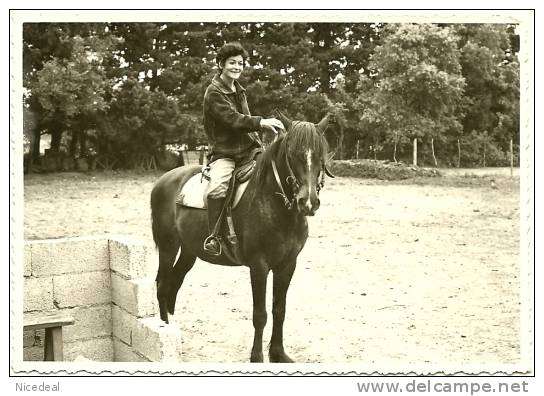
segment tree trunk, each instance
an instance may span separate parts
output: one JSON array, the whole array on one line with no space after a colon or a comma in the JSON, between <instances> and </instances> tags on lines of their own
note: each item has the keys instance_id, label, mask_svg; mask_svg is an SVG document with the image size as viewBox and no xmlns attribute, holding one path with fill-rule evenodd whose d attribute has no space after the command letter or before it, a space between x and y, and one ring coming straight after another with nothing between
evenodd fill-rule
<instances>
[{"instance_id":1,"label":"tree trunk","mask_svg":"<svg viewBox=\"0 0 544 396\"><path fill-rule=\"evenodd\" d=\"M413 166L417 166L417 138L414 138L413 141Z\"/></svg>"},{"instance_id":2,"label":"tree trunk","mask_svg":"<svg viewBox=\"0 0 544 396\"><path fill-rule=\"evenodd\" d=\"M461 152L460 140L458 139L457 138L458 152L458 159L457 168L460 168L460 164Z\"/></svg>"},{"instance_id":3,"label":"tree trunk","mask_svg":"<svg viewBox=\"0 0 544 396\"><path fill-rule=\"evenodd\" d=\"M39 164L40 162L40 143L41 135L40 130L41 129L37 128L33 130L33 135L32 137L30 157L31 157L31 164Z\"/></svg>"},{"instance_id":4,"label":"tree trunk","mask_svg":"<svg viewBox=\"0 0 544 396\"><path fill-rule=\"evenodd\" d=\"M76 157L76 152L79 140L80 131L73 131L72 134L72 138L70 142L69 152L69 156L73 159L77 158Z\"/></svg>"},{"instance_id":5,"label":"tree trunk","mask_svg":"<svg viewBox=\"0 0 544 396\"><path fill-rule=\"evenodd\" d=\"M484 142L483 151L483 166L485 169L486 165L486 145Z\"/></svg>"},{"instance_id":6,"label":"tree trunk","mask_svg":"<svg viewBox=\"0 0 544 396\"><path fill-rule=\"evenodd\" d=\"M56 130L51 132L51 151L56 154L58 154L60 150L60 145L62 136L62 132L58 129Z\"/></svg>"},{"instance_id":7,"label":"tree trunk","mask_svg":"<svg viewBox=\"0 0 544 396\"><path fill-rule=\"evenodd\" d=\"M84 156L85 158L87 153L86 146L86 136L85 132L81 132L79 137L79 141L80 151L79 149L80 157Z\"/></svg>"},{"instance_id":8,"label":"tree trunk","mask_svg":"<svg viewBox=\"0 0 544 396\"><path fill-rule=\"evenodd\" d=\"M433 159L434 161L435 167L438 167L437 159L436 159L434 147L434 138L431 138L431 146Z\"/></svg>"}]
</instances>

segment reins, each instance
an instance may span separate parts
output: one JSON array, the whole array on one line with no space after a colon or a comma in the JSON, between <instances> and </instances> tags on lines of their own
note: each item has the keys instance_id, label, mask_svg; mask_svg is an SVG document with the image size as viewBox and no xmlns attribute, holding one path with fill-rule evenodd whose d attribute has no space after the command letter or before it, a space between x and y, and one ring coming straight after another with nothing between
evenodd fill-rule
<instances>
[{"instance_id":1,"label":"reins","mask_svg":"<svg viewBox=\"0 0 544 396\"><path fill-rule=\"evenodd\" d=\"M277 183L281 191L274 194L280 195L283 199L286 207L289 211L294 207L296 194L300 188L300 184L296 178L292 169L289 162L287 154L287 150L285 150L285 159L287 167L289 174L286 178L286 182L291 185L292 191L292 197L293 198L289 199L286 194L278 172L276 164L274 159L271 160L272 169Z\"/></svg>"},{"instance_id":2,"label":"reins","mask_svg":"<svg viewBox=\"0 0 544 396\"><path fill-rule=\"evenodd\" d=\"M285 205L288 210L291 210L295 205L296 195L300 187L300 183L296 177L293 171L289 161L288 152L287 147L285 147L285 161L288 173L289 173L285 180L287 184L291 186L292 196L290 200L284 189L283 184L280 177L275 160L271 158L271 163L275 179L277 184L281 191L282 192L274 192L282 198ZM319 182L316 186L317 193L319 194L320 190L324 187L325 182L325 178L326 168L324 162L322 165L321 178ZM286 145L285 141L281 142Z\"/></svg>"}]
</instances>

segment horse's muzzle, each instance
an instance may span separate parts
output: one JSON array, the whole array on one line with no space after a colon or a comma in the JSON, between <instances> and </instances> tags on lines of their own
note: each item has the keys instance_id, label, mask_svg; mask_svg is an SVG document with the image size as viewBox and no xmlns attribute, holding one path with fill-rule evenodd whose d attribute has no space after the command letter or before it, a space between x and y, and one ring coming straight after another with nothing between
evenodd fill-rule
<instances>
[{"instance_id":1,"label":"horse's muzzle","mask_svg":"<svg viewBox=\"0 0 544 396\"><path fill-rule=\"evenodd\" d=\"M320 205L320 201L318 198L313 201L309 199L299 198L297 200L297 206L299 211L306 216L314 216Z\"/></svg>"}]
</instances>

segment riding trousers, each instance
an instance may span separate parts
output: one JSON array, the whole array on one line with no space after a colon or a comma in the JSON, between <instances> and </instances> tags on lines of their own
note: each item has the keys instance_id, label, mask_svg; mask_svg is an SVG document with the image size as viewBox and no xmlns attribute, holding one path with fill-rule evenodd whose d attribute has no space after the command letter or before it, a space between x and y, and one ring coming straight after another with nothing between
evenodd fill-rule
<instances>
[{"instance_id":1,"label":"riding trousers","mask_svg":"<svg viewBox=\"0 0 544 396\"><path fill-rule=\"evenodd\" d=\"M231 179L233 171L235 167L235 162L233 159L225 158L220 158L209 164L210 169L209 174L210 178L208 186L205 192L204 199L210 198L215 199L224 198L226 197L230 179Z\"/></svg>"}]
</instances>

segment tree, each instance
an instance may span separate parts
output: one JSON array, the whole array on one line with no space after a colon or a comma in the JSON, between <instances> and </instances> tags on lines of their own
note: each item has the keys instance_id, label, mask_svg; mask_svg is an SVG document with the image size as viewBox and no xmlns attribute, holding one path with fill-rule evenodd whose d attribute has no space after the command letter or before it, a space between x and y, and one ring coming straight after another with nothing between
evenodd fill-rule
<instances>
[{"instance_id":1,"label":"tree","mask_svg":"<svg viewBox=\"0 0 544 396\"><path fill-rule=\"evenodd\" d=\"M464 110L466 114L462 122L464 131L474 134L480 134L489 133L490 145L496 145L499 151L508 152L510 139L519 144L519 64L517 60L517 43L519 39L516 35L513 26L502 24L465 24L452 27L460 38L459 45L461 56L460 60L463 75L466 81L466 92Z\"/></svg>"},{"instance_id":2,"label":"tree","mask_svg":"<svg viewBox=\"0 0 544 396\"><path fill-rule=\"evenodd\" d=\"M90 121L95 113L107 109L108 104L104 97L108 83L96 57L96 54L89 50L86 41L77 35L72 41L71 57L67 58L54 58L44 63L42 69L36 73L36 77L29 85L31 95L35 97L41 109L41 126L46 128L52 136L51 148L54 153L59 152L62 135L65 131L72 131L72 141L77 141L82 131L82 120ZM75 148L75 143L72 147L72 155Z\"/></svg>"},{"instance_id":3,"label":"tree","mask_svg":"<svg viewBox=\"0 0 544 396\"><path fill-rule=\"evenodd\" d=\"M461 74L457 44L457 38L449 28L440 28L434 25L397 24L389 26L380 46L376 47L370 66L377 74L376 86L369 94L365 93L361 101L367 103L368 107L364 109L362 119L364 123L377 125L384 130L386 136L398 143L405 138L430 140L442 137L446 132L460 130L461 126L457 118L457 112L462 98L465 82Z\"/></svg>"}]
</instances>

